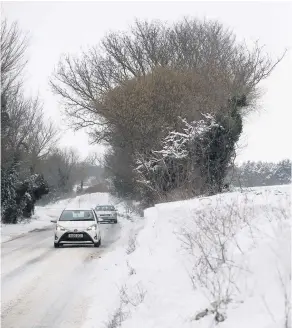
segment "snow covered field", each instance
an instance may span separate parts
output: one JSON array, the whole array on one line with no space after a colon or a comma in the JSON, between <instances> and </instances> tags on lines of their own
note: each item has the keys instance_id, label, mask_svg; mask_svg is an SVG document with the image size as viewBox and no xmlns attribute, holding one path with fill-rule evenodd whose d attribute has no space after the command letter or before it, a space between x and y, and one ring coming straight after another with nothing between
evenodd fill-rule
<instances>
[{"instance_id":1,"label":"snow covered field","mask_svg":"<svg viewBox=\"0 0 292 328\"><path fill-rule=\"evenodd\" d=\"M263 328L291 327L291 323L285 323L290 316L290 289L291 275L290 266L291 256L290 252L291 240L290 186L279 186L275 187L256 188L243 192L228 193L216 196L158 205L145 211L145 226L138 234L137 238L129 242L124 249L118 248L98 262L100 279L93 285L98 296L92 306L83 328L103 327L112 328L118 327L127 328L145 327L150 328L198 327L202 328L213 327L217 322L221 328L244 328L248 327Z\"/></svg>"},{"instance_id":2,"label":"snow covered field","mask_svg":"<svg viewBox=\"0 0 292 328\"><path fill-rule=\"evenodd\" d=\"M52 250L52 231L35 232L3 244L13 246L14 256L10 257L8 248L4 248L5 261L1 263L4 268L4 297L11 299L11 285L17 296L18 285L38 281L41 287L33 287L38 297L45 287L59 285L58 289L50 290L50 300L45 298L38 305L31 294L27 305L21 301L12 312L15 317L11 319L11 314L6 315L6 323L29 322L29 316L35 315L39 324L46 323L54 327L111 328L210 328L218 323L221 328L278 328L291 327L291 323L286 321L290 318L291 248L291 185L259 188L178 202L159 204L146 210L144 219L132 215L130 220L125 218L126 211L124 203L116 204L121 215L118 225L106 225L102 227L103 241L101 249L81 248ZM65 206L80 206L114 202L107 194L90 194L36 209L36 215L39 219L25 225L16 225L11 228L5 225L2 230L2 238L8 239L21 233L50 225L50 219L56 217ZM72 300L67 298L66 290L76 281L80 281L82 271L82 286ZM56 298L58 304L69 302L65 312L61 306L52 308L48 313L43 310L51 308L51 302ZM46 239L38 241L39 249L33 249L29 239L38 240L38 234L43 234ZM65 280L70 277L64 287L56 283L57 279ZM61 264L65 266L61 271L53 268ZM38 271L41 276L39 281L33 277ZM32 304L37 304L41 310L34 310ZM44 264L48 271L43 272ZM82 269L85 264L89 270ZM18 327L29 328L23 324Z\"/></svg>"}]
</instances>

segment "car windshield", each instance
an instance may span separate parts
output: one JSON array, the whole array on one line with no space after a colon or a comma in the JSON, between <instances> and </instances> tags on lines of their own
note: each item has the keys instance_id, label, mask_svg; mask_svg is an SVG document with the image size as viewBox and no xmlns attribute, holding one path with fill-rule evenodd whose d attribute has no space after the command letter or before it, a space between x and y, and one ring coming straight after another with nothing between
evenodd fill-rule
<instances>
[{"instance_id":1,"label":"car windshield","mask_svg":"<svg viewBox=\"0 0 292 328\"><path fill-rule=\"evenodd\" d=\"M104 206L96 206L95 210L98 211L115 211L115 210L114 206L106 205L102 205Z\"/></svg>"},{"instance_id":2,"label":"car windshield","mask_svg":"<svg viewBox=\"0 0 292 328\"><path fill-rule=\"evenodd\" d=\"M60 218L59 221L95 221L95 219L92 211L90 210L64 210L62 213Z\"/></svg>"}]
</instances>

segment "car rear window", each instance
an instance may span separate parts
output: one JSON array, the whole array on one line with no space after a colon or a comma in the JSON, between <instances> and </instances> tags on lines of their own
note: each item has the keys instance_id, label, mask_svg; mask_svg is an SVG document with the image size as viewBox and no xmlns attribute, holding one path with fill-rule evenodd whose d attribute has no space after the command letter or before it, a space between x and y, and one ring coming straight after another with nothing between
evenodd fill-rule
<instances>
[{"instance_id":1,"label":"car rear window","mask_svg":"<svg viewBox=\"0 0 292 328\"><path fill-rule=\"evenodd\" d=\"M59 221L94 221L95 219L92 211L90 210L64 210L62 213L60 218Z\"/></svg>"},{"instance_id":2,"label":"car rear window","mask_svg":"<svg viewBox=\"0 0 292 328\"><path fill-rule=\"evenodd\" d=\"M114 206L102 205L104 206L96 206L95 210L98 211L113 211L115 210Z\"/></svg>"}]
</instances>

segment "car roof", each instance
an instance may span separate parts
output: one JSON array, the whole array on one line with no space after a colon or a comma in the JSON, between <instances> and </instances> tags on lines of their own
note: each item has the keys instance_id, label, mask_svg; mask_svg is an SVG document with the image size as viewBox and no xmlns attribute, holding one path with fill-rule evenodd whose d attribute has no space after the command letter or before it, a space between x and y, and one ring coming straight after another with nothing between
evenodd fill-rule
<instances>
[{"instance_id":1,"label":"car roof","mask_svg":"<svg viewBox=\"0 0 292 328\"><path fill-rule=\"evenodd\" d=\"M95 209L91 208L83 208L71 207L67 207L69 208L65 208L64 210L69 211L92 211Z\"/></svg>"},{"instance_id":2,"label":"car roof","mask_svg":"<svg viewBox=\"0 0 292 328\"><path fill-rule=\"evenodd\" d=\"M113 208L116 206L109 204L101 204L103 205L99 204L95 206L95 208L98 207L113 207Z\"/></svg>"}]
</instances>

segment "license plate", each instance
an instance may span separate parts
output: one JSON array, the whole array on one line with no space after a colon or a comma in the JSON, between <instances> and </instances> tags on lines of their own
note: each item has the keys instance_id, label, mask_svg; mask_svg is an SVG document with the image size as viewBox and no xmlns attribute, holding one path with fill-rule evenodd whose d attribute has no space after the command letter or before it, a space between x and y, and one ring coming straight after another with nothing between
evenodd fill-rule
<instances>
[{"instance_id":1,"label":"license plate","mask_svg":"<svg viewBox=\"0 0 292 328\"><path fill-rule=\"evenodd\" d=\"M67 237L72 238L83 238L83 234L69 234L69 236Z\"/></svg>"}]
</instances>

